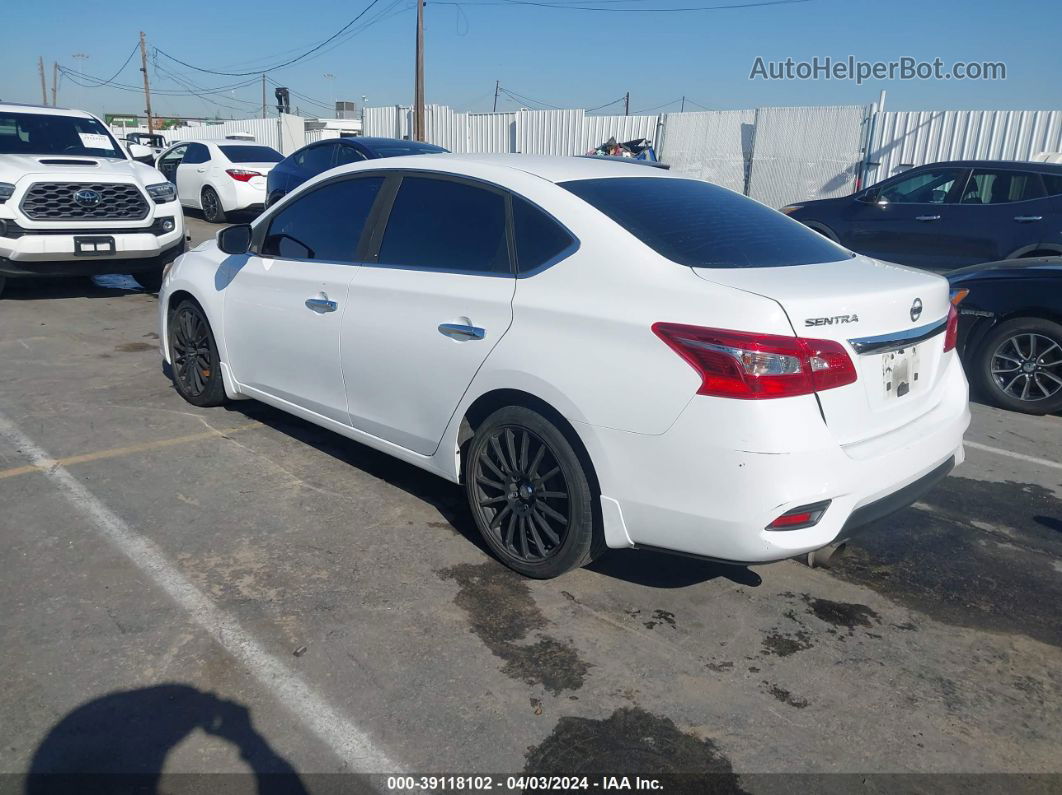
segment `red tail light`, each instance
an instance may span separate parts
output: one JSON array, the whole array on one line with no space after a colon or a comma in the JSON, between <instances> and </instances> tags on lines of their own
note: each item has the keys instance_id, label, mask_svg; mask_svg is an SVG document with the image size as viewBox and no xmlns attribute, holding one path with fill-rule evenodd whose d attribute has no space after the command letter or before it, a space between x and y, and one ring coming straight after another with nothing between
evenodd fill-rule
<instances>
[{"instance_id":1,"label":"red tail light","mask_svg":"<svg viewBox=\"0 0 1062 795\"><path fill-rule=\"evenodd\" d=\"M959 314L956 305L952 304L949 308L944 343L944 352L952 351L957 346L958 324Z\"/></svg>"},{"instance_id":2,"label":"red tail light","mask_svg":"<svg viewBox=\"0 0 1062 795\"><path fill-rule=\"evenodd\" d=\"M227 169L226 172L229 176L238 181L244 182L248 182L254 177L263 175L259 172L251 170L239 169Z\"/></svg>"},{"instance_id":3,"label":"red tail light","mask_svg":"<svg viewBox=\"0 0 1062 795\"><path fill-rule=\"evenodd\" d=\"M855 365L842 345L834 341L742 332L670 323L655 323L652 331L693 367L703 379L697 394L743 399L758 399L797 396L842 386L857 381Z\"/></svg>"},{"instance_id":4,"label":"red tail light","mask_svg":"<svg viewBox=\"0 0 1062 795\"><path fill-rule=\"evenodd\" d=\"M807 528L816 525L820 520L831 503L830 499L821 502L795 508L779 516L767 526L766 530L791 530Z\"/></svg>"}]
</instances>

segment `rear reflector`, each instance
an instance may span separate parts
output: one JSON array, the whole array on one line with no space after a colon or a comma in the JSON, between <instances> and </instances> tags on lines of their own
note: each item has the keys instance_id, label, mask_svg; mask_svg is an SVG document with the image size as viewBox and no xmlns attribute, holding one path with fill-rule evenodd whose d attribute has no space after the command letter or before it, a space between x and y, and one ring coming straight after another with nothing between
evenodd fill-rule
<instances>
[{"instance_id":1,"label":"rear reflector","mask_svg":"<svg viewBox=\"0 0 1062 795\"><path fill-rule=\"evenodd\" d=\"M944 343L944 352L952 351L957 346L958 324L959 314L956 305L952 304L949 308Z\"/></svg>"},{"instance_id":2,"label":"rear reflector","mask_svg":"<svg viewBox=\"0 0 1062 795\"><path fill-rule=\"evenodd\" d=\"M831 503L830 499L821 502L792 509L778 517L767 526L766 530L795 530L813 526L818 523Z\"/></svg>"},{"instance_id":3,"label":"rear reflector","mask_svg":"<svg viewBox=\"0 0 1062 795\"><path fill-rule=\"evenodd\" d=\"M259 176L263 176L260 172L242 169L227 169L226 172L229 176L238 181L247 182L253 178Z\"/></svg>"},{"instance_id":4,"label":"rear reflector","mask_svg":"<svg viewBox=\"0 0 1062 795\"><path fill-rule=\"evenodd\" d=\"M858 380L855 366L842 344L835 341L743 332L671 323L655 323L652 331L693 367L701 377L702 383L696 394L743 399L762 399L802 395L846 385Z\"/></svg>"}]
</instances>

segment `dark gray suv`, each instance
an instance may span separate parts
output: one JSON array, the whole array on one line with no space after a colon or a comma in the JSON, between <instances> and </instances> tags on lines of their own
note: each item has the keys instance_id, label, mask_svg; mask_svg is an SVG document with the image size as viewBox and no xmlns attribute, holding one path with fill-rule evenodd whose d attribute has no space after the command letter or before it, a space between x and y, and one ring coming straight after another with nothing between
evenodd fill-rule
<instances>
[{"instance_id":1,"label":"dark gray suv","mask_svg":"<svg viewBox=\"0 0 1062 795\"><path fill-rule=\"evenodd\" d=\"M1014 258L1062 254L1062 165L1012 161L952 161L916 167L847 197L797 203L781 209L784 213L855 251L875 258L942 272L971 264Z\"/></svg>"}]
</instances>

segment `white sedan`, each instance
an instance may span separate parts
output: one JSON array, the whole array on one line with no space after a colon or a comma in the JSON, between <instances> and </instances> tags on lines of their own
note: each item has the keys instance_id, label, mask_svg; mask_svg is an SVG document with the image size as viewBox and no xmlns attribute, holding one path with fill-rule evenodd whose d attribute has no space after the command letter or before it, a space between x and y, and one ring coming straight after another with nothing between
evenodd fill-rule
<instances>
[{"instance_id":1,"label":"white sedan","mask_svg":"<svg viewBox=\"0 0 1062 795\"><path fill-rule=\"evenodd\" d=\"M271 147L257 143L237 140L178 142L160 154L155 165L176 188L182 206L202 210L206 220L215 223L225 223L227 214L246 210L255 211L264 208L267 176L274 166L283 159L283 155Z\"/></svg>"},{"instance_id":2,"label":"white sedan","mask_svg":"<svg viewBox=\"0 0 1062 795\"><path fill-rule=\"evenodd\" d=\"M969 422L967 383L954 348L957 316L944 278L858 256L775 211L718 186L629 163L527 156L424 155L360 163L327 172L302 185L250 225L233 226L175 262L160 293L161 339L178 393L198 407L254 398L463 485L477 527L500 560L526 576L551 577L585 564L608 547L651 547L733 562L764 562L805 555L849 537L857 528L915 501L963 458L962 436Z\"/></svg>"}]
</instances>

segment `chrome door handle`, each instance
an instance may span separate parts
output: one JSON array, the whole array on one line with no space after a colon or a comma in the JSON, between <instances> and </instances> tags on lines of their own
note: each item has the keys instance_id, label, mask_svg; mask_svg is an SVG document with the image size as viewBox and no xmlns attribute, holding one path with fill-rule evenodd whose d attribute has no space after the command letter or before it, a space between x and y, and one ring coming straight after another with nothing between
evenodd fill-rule
<instances>
[{"instance_id":1,"label":"chrome door handle","mask_svg":"<svg viewBox=\"0 0 1062 795\"><path fill-rule=\"evenodd\" d=\"M1016 222L1023 223L1036 222L1042 220L1042 216L1015 216L1014 219Z\"/></svg>"},{"instance_id":2,"label":"chrome door handle","mask_svg":"<svg viewBox=\"0 0 1062 795\"><path fill-rule=\"evenodd\" d=\"M197 173L205 173L207 169L203 168L197 168Z\"/></svg>"},{"instance_id":3,"label":"chrome door handle","mask_svg":"<svg viewBox=\"0 0 1062 795\"><path fill-rule=\"evenodd\" d=\"M485 336L485 329L469 325L448 323L443 323L438 326L438 331L443 335L452 337L470 339L483 339Z\"/></svg>"},{"instance_id":4,"label":"chrome door handle","mask_svg":"<svg viewBox=\"0 0 1062 795\"><path fill-rule=\"evenodd\" d=\"M922 216L918 216L914 219L921 222L935 221L940 220L941 215L923 215Z\"/></svg>"},{"instance_id":5,"label":"chrome door handle","mask_svg":"<svg viewBox=\"0 0 1062 795\"><path fill-rule=\"evenodd\" d=\"M337 302L322 298L311 298L305 300L305 305L311 310L321 314L337 311L338 306Z\"/></svg>"}]
</instances>

